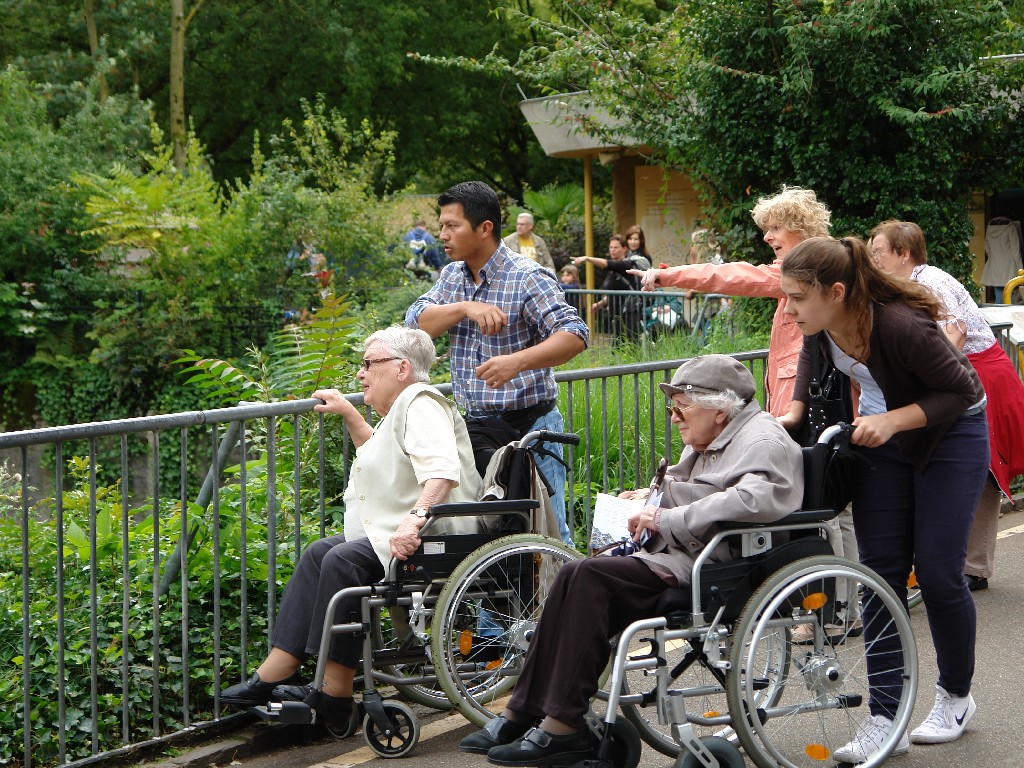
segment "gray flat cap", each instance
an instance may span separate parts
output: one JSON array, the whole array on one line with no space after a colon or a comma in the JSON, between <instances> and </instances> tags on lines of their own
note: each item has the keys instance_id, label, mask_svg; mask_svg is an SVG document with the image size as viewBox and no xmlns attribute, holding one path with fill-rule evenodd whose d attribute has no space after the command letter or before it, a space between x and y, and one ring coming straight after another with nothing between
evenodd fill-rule
<instances>
[{"instance_id":1,"label":"gray flat cap","mask_svg":"<svg viewBox=\"0 0 1024 768\"><path fill-rule=\"evenodd\" d=\"M673 376L670 384L660 384L662 391L669 397L675 394L718 394L730 389L744 400L749 401L753 398L755 391L755 384L752 374L742 363L727 355L711 354L686 361L678 368Z\"/></svg>"}]
</instances>

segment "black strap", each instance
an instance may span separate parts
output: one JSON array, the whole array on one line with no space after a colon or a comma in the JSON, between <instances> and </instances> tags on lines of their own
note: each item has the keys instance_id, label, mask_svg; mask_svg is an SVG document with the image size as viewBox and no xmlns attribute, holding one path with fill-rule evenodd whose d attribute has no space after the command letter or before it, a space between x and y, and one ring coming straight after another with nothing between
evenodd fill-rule
<instances>
[{"instance_id":1,"label":"black strap","mask_svg":"<svg viewBox=\"0 0 1024 768\"><path fill-rule=\"evenodd\" d=\"M809 338L810 372L809 393L811 397L821 397L821 351L819 345L818 336L815 334Z\"/></svg>"}]
</instances>

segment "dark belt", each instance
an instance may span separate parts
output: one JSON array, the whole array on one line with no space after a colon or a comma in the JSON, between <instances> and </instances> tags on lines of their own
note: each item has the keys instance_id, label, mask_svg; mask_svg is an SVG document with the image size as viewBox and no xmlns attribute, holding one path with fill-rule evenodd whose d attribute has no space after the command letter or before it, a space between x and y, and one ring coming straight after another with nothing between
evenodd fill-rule
<instances>
[{"instance_id":1,"label":"dark belt","mask_svg":"<svg viewBox=\"0 0 1024 768\"><path fill-rule=\"evenodd\" d=\"M521 433L525 433L539 418L555 409L557 404L556 399L520 409L497 412L494 415L500 418Z\"/></svg>"}]
</instances>

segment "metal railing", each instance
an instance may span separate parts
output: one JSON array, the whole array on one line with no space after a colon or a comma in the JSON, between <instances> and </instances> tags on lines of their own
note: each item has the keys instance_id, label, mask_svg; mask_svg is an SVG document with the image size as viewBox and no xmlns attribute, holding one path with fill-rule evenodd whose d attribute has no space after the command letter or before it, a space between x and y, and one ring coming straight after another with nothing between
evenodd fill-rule
<instances>
[{"instance_id":1,"label":"metal railing","mask_svg":"<svg viewBox=\"0 0 1024 768\"><path fill-rule=\"evenodd\" d=\"M700 345L710 332L713 322L726 323L726 333L731 332L731 298L721 294L706 294L669 290L660 290L652 292L567 289L565 293L568 301L580 312L594 333L611 335L617 340L639 343L654 341L666 335L690 335L698 338Z\"/></svg>"},{"instance_id":2,"label":"metal railing","mask_svg":"<svg viewBox=\"0 0 1024 768\"><path fill-rule=\"evenodd\" d=\"M0 575L10 573L0 593L0 612L9 618L0 628L0 687L11 728L0 728L0 753L21 764L83 765L225 722L217 692L227 683L247 678L254 656L263 655L275 619L278 594L305 542L333 527L352 449L341 420L309 415L316 400L307 399L0 434L0 452L12 457L0 466ZM567 510L581 538L589 529L592 494L645 484L661 456L676 456L682 445L671 426L659 388L682 360L557 373L566 430L582 434L581 446L568 450ZM160 445L176 434L179 472L169 488ZM108 485L100 481L99 454L120 456L118 479ZM28 460L29 450L43 450L55 471L49 484ZM152 492L142 500L131 499L132 474L148 472ZM766 352L736 354L761 382ZM129 459L141 449L147 455L143 470ZM189 494L199 475L205 479L192 498ZM328 488L331 477L340 478L340 487ZM14 586L20 573L20 607ZM361 406L361 395L347 396Z\"/></svg>"}]
</instances>

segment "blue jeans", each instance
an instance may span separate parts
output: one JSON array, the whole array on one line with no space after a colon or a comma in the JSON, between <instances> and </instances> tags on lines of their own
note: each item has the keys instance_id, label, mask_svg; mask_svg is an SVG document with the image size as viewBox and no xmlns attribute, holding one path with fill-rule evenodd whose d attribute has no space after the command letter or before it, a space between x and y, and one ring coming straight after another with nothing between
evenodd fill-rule
<instances>
[{"instance_id":1,"label":"blue jeans","mask_svg":"<svg viewBox=\"0 0 1024 768\"><path fill-rule=\"evenodd\" d=\"M565 543L573 546L573 535L567 521L565 495L567 475L565 466L552 456L536 455L537 466L553 489L553 493L550 499L555 517L558 523L560 536ZM564 432L564 425L561 413L556 407L536 420L529 431L546 430L554 432ZM544 447L557 455L560 460L563 456L562 445L555 443L545 443Z\"/></svg>"},{"instance_id":2,"label":"blue jeans","mask_svg":"<svg viewBox=\"0 0 1024 768\"><path fill-rule=\"evenodd\" d=\"M976 608L963 573L968 538L989 465L988 428L983 414L959 417L937 445L925 470L921 471L902 455L895 438L875 449L858 449L877 466L874 471L865 471L853 497L853 516L861 563L872 569L906 600L906 580L913 566L919 582L937 658L938 684L955 697L969 694L974 668L976 632ZM898 638L875 623L879 602L865 600L863 611L865 643L874 649L868 663L872 714L892 718L903 686Z\"/></svg>"}]
</instances>

